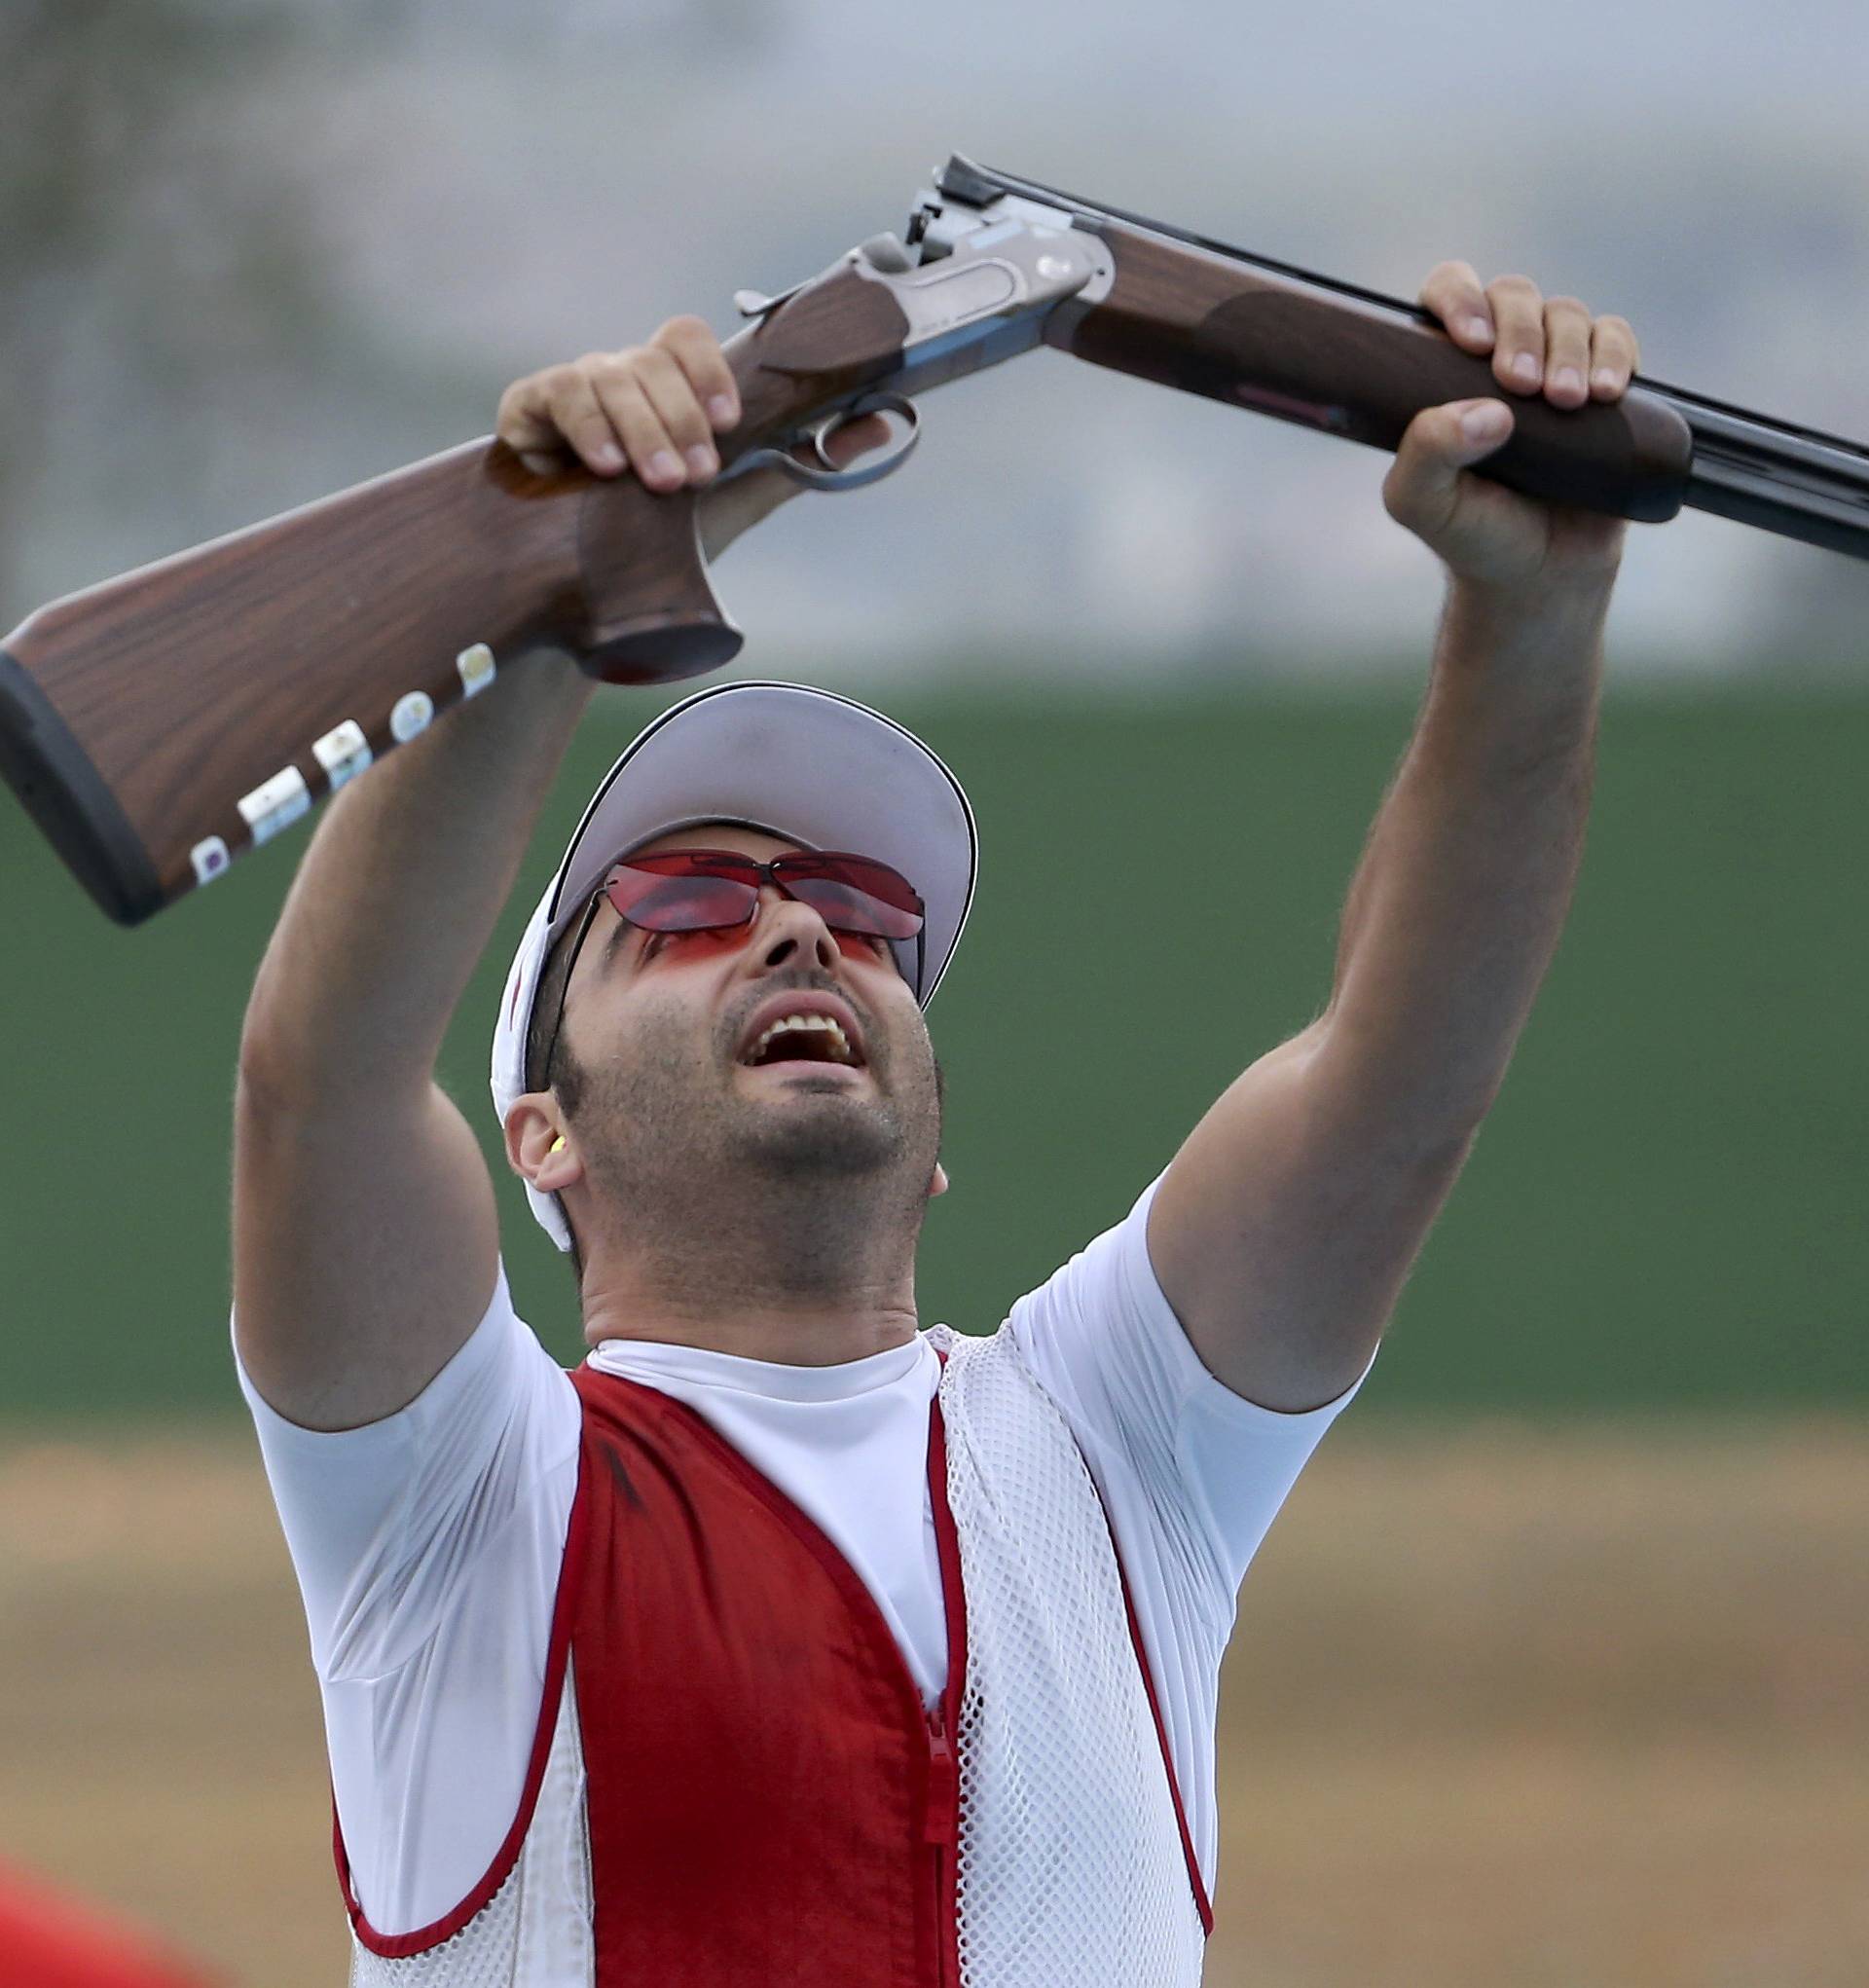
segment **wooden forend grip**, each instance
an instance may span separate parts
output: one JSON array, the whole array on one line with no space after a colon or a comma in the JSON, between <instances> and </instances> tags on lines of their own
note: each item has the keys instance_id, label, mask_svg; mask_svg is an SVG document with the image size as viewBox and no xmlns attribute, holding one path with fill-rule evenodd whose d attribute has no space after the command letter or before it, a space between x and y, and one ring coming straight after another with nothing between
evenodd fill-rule
<instances>
[{"instance_id":1,"label":"wooden forend grip","mask_svg":"<svg viewBox=\"0 0 1869 1988\"><path fill-rule=\"evenodd\" d=\"M1416 412L1465 397L1498 397L1514 410L1515 430L1505 445L1474 471L1533 497L1636 520L1659 523L1676 514L1687 491L1693 435L1678 412L1636 388L1618 403L1589 403L1573 412L1500 388L1487 358L1469 355L1414 313L1248 268L1210 252L1110 222L1097 224L1116 256L1116 280L1108 296L1073 321L1062 316L1055 342L1081 358L1393 452Z\"/></svg>"}]
</instances>

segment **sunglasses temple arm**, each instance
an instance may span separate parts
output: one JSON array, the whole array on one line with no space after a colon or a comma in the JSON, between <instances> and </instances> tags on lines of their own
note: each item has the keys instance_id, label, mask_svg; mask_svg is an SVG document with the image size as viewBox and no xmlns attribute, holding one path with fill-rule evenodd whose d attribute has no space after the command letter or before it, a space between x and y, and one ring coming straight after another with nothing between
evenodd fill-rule
<instances>
[{"instance_id":1,"label":"sunglasses temple arm","mask_svg":"<svg viewBox=\"0 0 1869 1988\"><path fill-rule=\"evenodd\" d=\"M550 1074L563 1022L569 982L586 937L596 917L599 903L605 894L601 886L587 903L572 944L570 958L560 986L552 1031L548 1041L539 1088L550 1088Z\"/></svg>"}]
</instances>

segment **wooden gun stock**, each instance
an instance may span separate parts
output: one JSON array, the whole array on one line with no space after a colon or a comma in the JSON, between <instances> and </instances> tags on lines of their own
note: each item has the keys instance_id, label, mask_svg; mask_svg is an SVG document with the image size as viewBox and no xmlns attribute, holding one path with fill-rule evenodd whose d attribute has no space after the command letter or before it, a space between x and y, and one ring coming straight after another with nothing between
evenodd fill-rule
<instances>
[{"instance_id":1,"label":"wooden gun stock","mask_svg":"<svg viewBox=\"0 0 1869 1988\"><path fill-rule=\"evenodd\" d=\"M335 787L494 679L496 662L548 644L568 649L593 673L619 681L692 674L731 658L742 641L714 597L696 542L695 495L654 496L632 478L605 483L581 471L535 477L501 444L479 441L58 601L28 616L0 649L0 768L73 872L113 919L133 925L223 869L235 854L286 827Z\"/></svg>"},{"instance_id":2,"label":"wooden gun stock","mask_svg":"<svg viewBox=\"0 0 1869 1988\"><path fill-rule=\"evenodd\" d=\"M744 643L708 580L694 489L654 494L630 475L600 480L581 468L535 476L502 444L481 440L51 604L23 621L0 648L0 771L75 875L111 918L133 926L215 875L455 704L492 683L498 666L537 647L561 648L597 679L619 684L679 681L730 662ZM723 347L740 387L743 421L718 442L723 467L890 371L899 358L904 319L886 292L837 268Z\"/></svg>"}]
</instances>

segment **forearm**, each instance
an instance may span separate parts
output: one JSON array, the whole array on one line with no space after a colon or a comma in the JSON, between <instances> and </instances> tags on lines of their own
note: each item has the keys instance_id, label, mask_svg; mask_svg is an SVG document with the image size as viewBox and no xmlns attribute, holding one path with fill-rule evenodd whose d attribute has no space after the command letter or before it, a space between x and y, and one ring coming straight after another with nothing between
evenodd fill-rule
<instances>
[{"instance_id":1,"label":"forearm","mask_svg":"<svg viewBox=\"0 0 1869 1988\"><path fill-rule=\"evenodd\" d=\"M1404 1132L1435 1145L1472 1131L1492 1101L1559 938L1580 865L1593 779L1608 582L1529 605L1453 585L1444 613L1428 691L1413 739L1375 821L1347 901L1325 1036L1332 1056L1351 1058L1370 1078L1356 1094L1375 1097Z\"/></svg>"},{"instance_id":2,"label":"forearm","mask_svg":"<svg viewBox=\"0 0 1869 1988\"><path fill-rule=\"evenodd\" d=\"M334 1103L410 1092L427 1086L451 1017L491 937L550 786L596 684L561 655L539 654L514 662L488 692L450 713L340 792L327 806L305 854L256 978L242 1038L242 1076L275 1096Z\"/></svg>"}]
</instances>

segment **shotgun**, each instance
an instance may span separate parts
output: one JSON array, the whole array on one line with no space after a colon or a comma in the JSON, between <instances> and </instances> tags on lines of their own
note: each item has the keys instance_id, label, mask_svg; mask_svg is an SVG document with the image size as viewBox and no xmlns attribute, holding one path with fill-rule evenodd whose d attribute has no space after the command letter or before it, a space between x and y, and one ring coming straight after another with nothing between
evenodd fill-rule
<instances>
[{"instance_id":1,"label":"shotgun","mask_svg":"<svg viewBox=\"0 0 1869 1988\"><path fill-rule=\"evenodd\" d=\"M669 682L725 665L744 640L713 591L696 531L697 489L661 494L581 468L533 474L502 444L484 438L53 603L28 617L0 647L0 770L76 878L114 920L133 926L219 874L455 704L495 685L501 662L551 645L608 683ZM820 275L776 295L735 294L747 325L722 346L741 392L741 423L715 438L722 481L769 463L819 491L854 490L898 468L920 434L915 395L1044 345L1126 374L1391 451L1420 408L1498 391L1486 359L1462 353L1417 307L954 156L920 195L903 235L874 235ZM1869 449L1643 379L1619 402L1559 411L1538 398L1514 402L1515 433L1478 471L1525 494L1650 523L1688 505L1858 557L1869 557ZM839 471L824 451L832 430L871 411L892 416L888 447Z\"/></svg>"}]
</instances>

